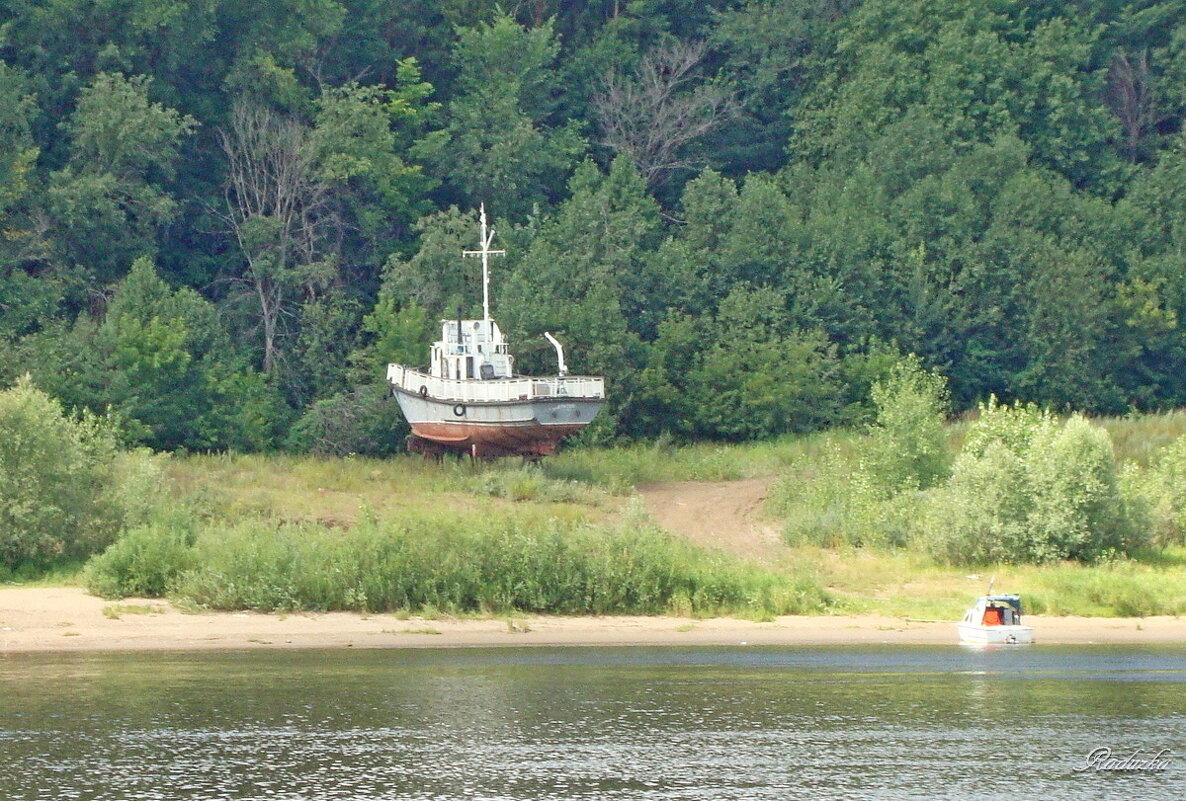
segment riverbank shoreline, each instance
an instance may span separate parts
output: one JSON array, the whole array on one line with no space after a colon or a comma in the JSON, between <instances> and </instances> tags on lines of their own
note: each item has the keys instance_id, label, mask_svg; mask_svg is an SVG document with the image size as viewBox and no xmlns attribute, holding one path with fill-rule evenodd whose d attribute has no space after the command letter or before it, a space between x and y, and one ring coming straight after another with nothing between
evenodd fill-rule
<instances>
[{"instance_id":1,"label":"riverbank shoreline","mask_svg":"<svg viewBox=\"0 0 1186 801\"><path fill-rule=\"evenodd\" d=\"M404 648L408 647L802 645L885 644L914 645L955 644L955 622L914 620L876 615L832 615L780 617L766 623L732 618L506 616L482 618L431 618L337 612L274 614L247 612L182 612L161 599L131 599L109 602L72 587L40 588L0 587L0 654L35 652L231 650L278 648ZM1123 644L1186 643L1186 617L1102 618L1031 616L1026 620L1035 629L1035 641L1042 644Z\"/></svg>"}]
</instances>

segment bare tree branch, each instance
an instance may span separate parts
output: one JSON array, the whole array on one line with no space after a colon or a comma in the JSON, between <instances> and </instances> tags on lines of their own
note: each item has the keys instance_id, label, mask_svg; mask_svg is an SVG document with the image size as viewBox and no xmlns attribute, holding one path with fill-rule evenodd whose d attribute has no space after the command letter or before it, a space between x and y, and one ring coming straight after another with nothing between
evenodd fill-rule
<instances>
[{"instance_id":1,"label":"bare tree branch","mask_svg":"<svg viewBox=\"0 0 1186 801\"><path fill-rule=\"evenodd\" d=\"M232 109L229 130L219 130L220 140L229 164L225 188L226 212L221 215L239 245L246 267L244 279L257 299L264 342L263 369L271 373L277 365L277 342L287 313L285 307L292 290L303 284L306 295L317 292L314 267L328 257L325 246L335 221L329 184L318 175L317 156L306 127L294 119L281 117L262 107L236 103Z\"/></svg>"},{"instance_id":2,"label":"bare tree branch","mask_svg":"<svg viewBox=\"0 0 1186 801\"><path fill-rule=\"evenodd\" d=\"M603 144L629 157L651 187L661 185L674 171L698 166L699 162L688 155L686 146L715 129L735 112L736 104L731 94L721 87L704 81L697 71L707 51L706 43L674 41L661 45L643 57L636 70L629 77L615 71L605 78L603 89L592 97L592 107L600 123Z\"/></svg>"}]
</instances>

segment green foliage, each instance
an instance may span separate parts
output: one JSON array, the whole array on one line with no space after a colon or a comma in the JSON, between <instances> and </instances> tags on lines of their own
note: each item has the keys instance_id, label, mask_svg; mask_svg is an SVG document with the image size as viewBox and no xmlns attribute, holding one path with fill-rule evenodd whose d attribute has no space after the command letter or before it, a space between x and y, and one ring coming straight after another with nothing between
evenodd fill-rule
<instances>
[{"instance_id":1,"label":"green foliage","mask_svg":"<svg viewBox=\"0 0 1186 801\"><path fill-rule=\"evenodd\" d=\"M90 593L106 599L116 599L128 597L164 597L172 588L178 577L193 566L192 531L174 520L135 527L122 534L119 539L104 551L89 560L83 574L84 585Z\"/></svg>"},{"instance_id":2,"label":"green foliage","mask_svg":"<svg viewBox=\"0 0 1186 801\"><path fill-rule=\"evenodd\" d=\"M479 295L480 265L476 260L464 260L459 257L463 250L475 248L474 233L477 229L477 214L472 211L463 212L454 206L421 218L414 226L420 240L420 247L412 257L404 258L397 254L389 258L384 266L381 305L376 307L376 325L387 326L392 322L388 309L418 307L425 309L430 320L454 316L458 308L472 308ZM425 358L425 354L416 354L411 363L418 363Z\"/></svg>"},{"instance_id":3,"label":"green foliage","mask_svg":"<svg viewBox=\"0 0 1186 801\"><path fill-rule=\"evenodd\" d=\"M917 493L907 492L887 496L885 489L855 454L833 445L813 459L791 466L772 488L770 506L784 521L782 539L789 545L809 545L828 548L860 547L881 549L902 547L908 543L913 525L912 508L918 501Z\"/></svg>"},{"instance_id":4,"label":"green foliage","mask_svg":"<svg viewBox=\"0 0 1186 801\"><path fill-rule=\"evenodd\" d=\"M926 489L942 481L948 473L948 451L944 423L948 405L946 382L938 373L925 370L917 356L911 355L898 362L885 380L876 382L872 389L872 398L877 411L876 423L871 430L871 445L866 464L875 479L890 491Z\"/></svg>"},{"instance_id":5,"label":"green foliage","mask_svg":"<svg viewBox=\"0 0 1186 801\"><path fill-rule=\"evenodd\" d=\"M712 344L702 350L698 364L686 377L694 406L686 423L694 434L716 439L762 439L790 432L799 433L818 429L835 418L837 394L835 357L822 333L787 331L778 295L769 291L737 289L722 301L719 312L704 336Z\"/></svg>"},{"instance_id":6,"label":"green foliage","mask_svg":"<svg viewBox=\"0 0 1186 801\"><path fill-rule=\"evenodd\" d=\"M1128 553L1144 544L1140 517L1121 494L1118 471L1107 432L1076 415L1061 423L1032 409L991 406L982 407L982 423L974 424L964 450L956 460L950 483L931 497L922 536L927 548L940 559L954 563L1040 563L1068 559L1091 562Z\"/></svg>"},{"instance_id":7,"label":"green foliage","mask_svg":"<svg viewBox=\"0 0 1186 801\"><path fill-rule=\"evenodd\" d=\"M1023 6L989 5L969 0L954 2L904 2L900 0L876 0L862 4L843 23L833 56L844 61L826 74L805 100L796 146L819 158L830 156L848 159L864 155L870 142L886 127L911 110L923 108L941 130L958 141L987 141L1000 133L1018 133L1035 148L1036 156L1076 180L1100 180L1112 166L1106 144L1112 125L1105 110L1091 101L1099 78L1090 68L1097 32L1088 24L1069 15L1045 19L1024 13Z\"/></svg>"},{"instance_id":8,"label":"green foliage","mask_svg":"<svg viewBox=\"0 0 1186 801\"><path fill-rule=\"evenodd\" d=\"M0 564L10 568L25 562L44 565L59 559L81 557L108 544L121 525L121 511L112 494L115 482L113 463L117 449L109 425L93 417L77 420L67 417L58 403L39 390L25 376L12 388L0 392Z\"/></svg>"},{"instance_id":9,"label":"green foliage","mask_svg":"<svg viewBox=\"0 0 1186 801\"><path fill-rule=\"evenodd\" d=\"M50 179L48 203L57 225L54 235L62 261L94 271L102 284L113 279L133 257L155 253L157 229L173 220L177 203L160 185L172 179L181 141L195 129L195 120L150 100L148 76L127 77L114 73L100 73L80 94L74 113L63 126L71 137L70 163Z\"/></svg>"},{"instance_id":10,"label":"green foliage","mask_svg":"<svg viewBox=\"0 0 1186 801\"><path fill-rule=\"evenodd\" d=\"M339 456L354 454L377 456L389 456L402 451L408 428L400 415L396 404L384 385L374 382L315 401L294 424L288 439L288 446L298 451Z\"/></svg>"},{"instance_id":11,"label":"green foliage","mask_svg":"<svg viewBox=\"0 0 1186 801\"><path fill-rule=\"evenodd\" d=\"M549 187L569 172L584 148L575 127L547 125L554 107L554 94L562 91L553 64L560 48L549 22L532 29L519 26L511 16L499 12L492 22L459 29L452 63L457 72L457 95L448 108L449 125L425 139L420 149L445 179L462 192L473 206L483 200L494 214L522 220L534 204L547 199Z\"/></svg>"},{"instance_id":12,"label":"green foliage","mask_svg":"<svg viewBox=\"0 0 1186 801\"><path fill-rule=\"evenodd\" d=\"M891 354L911 353L949 379L952 411L970 410L990 396L1097 414L1186 406L1186 281L1180 255L1186 245L1186 12L1175 2L984 3L979 0L782 0L494 4L419 0L191 0L12 0L0 5L0 382L27 372L69 409L118 410L130 438L158 448L274 448L317 402L339 403L379 376L386 359L420 363L418 306L430 322L478 306L477 263L457 258L473 241L475 207L485 201L508 253L494 273L495 308L525 373L552 369L542 330L565 341L575 368L608 376L610 409L581 439L584 444L663 435L741 439L869 420L868 391ZM691 179L651 189L600 134L594 93L665 52L697 53L708 50L667 98L695 98L705 86L735 98L741 112L674 156ZM776 296L776 325L727 333L733 300ZM124 279L143 256L175 298L163 313L158 292L132 293ZM771 316L763 300L751 316Z\"/></svg>"},{"instance_id":13,"label":"green foliage","mask_svg":"<svg viewBox=\"0 0 1186 801\"><path fill-rule=\"evenodd\" d=\"M37 156L30 124L34 104L28 81L21 73L0 62L0 143L0 224L8 228L8 215L24 196L28 189L28 178Z\"/></svg>"},{"instance_id":14,"label":"green foliage","mask_svg":"<svg viewBox=\"0 0 1186 801\"><path fill-rule=\"evenodd\" d=\"M113 292L103 320L98 325L83 317L62 341L63 349L34 350L25 357L27 367L41 385L71 405L101 413L111 408L118 416L127 440L159 449L245 447L252 449L268 446L274 434L274 425L284 417L274 392L243 363L220 324L215 307L191 289L173 290L159 277L150 259L138 259Z\"/></svg>"},{"instance_id":15,"label":"green foliage","mask_svg":"<svg viewBox=\"0 0 1186 801\"><path fill-rule=\"evenodd\" d=\"M1117 617L1139 617L1159 615L1180 616L1186 612L1186 591L1180 579L1180 570L1154 571L1143 565L1122 561L1083 568L1078 570L1054 570L1039 580L1037 589L1025 595L1031 609L1039 614Z\"/></svg>"},{"instance_id":16,"label":"green foliage","mask_svg":"<svg viewBox=\"0 0 1186 801\"><path fill-rule=\"evenodd\" d=\"M391 363L414 365L424 362L433 333L424 307L410 304L398 309L391 295L381 295L374 309L363 321L363 330L375 339L363 353L352 358L355 363L367 363L373 369L385 369L384 365Z\"/></svg>"},{"instance_id":17,"label":"green foliage","mask_svg":"<svg viewBox=\"0 0 1186 801\"><path fill-rule=\"evenodd\" d=\"M444 520L427 516L362 524L345 533L307 525L252 523L203 529L194 548L195 567L182 575L175 587L176 595L198 605L218 609L312 610L489 612L542 612L562 614L659 614L674 610L703 616L720 613L780 614L818 610L829 604L827 596L807 578L780 576L692 546L652 527L602 528L545 521L490 520L469 516Z\"/></svg>"},{"instance_id":18,"label":"green foliage","mask_svg":"<svg viewBox=\"0 0 1186 801\"><path fill-rule=\"evenodd\" d=\"M419 165L409 163L401 155L422 132L427 119L438 110L439 104L428 102L434 88L422 80L415 58L398 62L396 90L353 83L325 89L316 102L314 145L322 177L343 187L354 217L365 231L375 236L394 223L409 224L429 210L423 198L435 183Z\"/></svg>"},{"instance_id":19,"label":"green foliage","mask_svg":"<svg viewBox=\"0 0 1186 801\"><path fill-rule=\"evenodd\" d=\"M1150 469L1142 473L1136 472L1126 477L1132 485L1132 494L1144 501L1151 519L1154 543L1160 546L1186 543L1186 436L1182 436L1158 453Z\"/></svg>"}]
</instances>

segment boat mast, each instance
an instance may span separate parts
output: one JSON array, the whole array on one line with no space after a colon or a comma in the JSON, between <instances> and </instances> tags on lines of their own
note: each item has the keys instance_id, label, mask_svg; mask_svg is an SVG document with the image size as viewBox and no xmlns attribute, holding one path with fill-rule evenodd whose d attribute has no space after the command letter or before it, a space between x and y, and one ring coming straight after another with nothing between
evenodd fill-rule
<instances>
[{"instance_id":1,"label":"boat mast","mask_svg":"<svg viewBox=\"0 0 1186 801\"><path fill-rule=\"evenodd\" d=\"M506 250L490 250L490 245L494 236L494 229L487 230L487 220L483 202L480 207L480 232L481 250L463 251L463 256L480 256L482 260L483 276L483 318L487 323L491 320L489 305L489 256L496 255L505 255Z\"/></svg>"}]
</instances>

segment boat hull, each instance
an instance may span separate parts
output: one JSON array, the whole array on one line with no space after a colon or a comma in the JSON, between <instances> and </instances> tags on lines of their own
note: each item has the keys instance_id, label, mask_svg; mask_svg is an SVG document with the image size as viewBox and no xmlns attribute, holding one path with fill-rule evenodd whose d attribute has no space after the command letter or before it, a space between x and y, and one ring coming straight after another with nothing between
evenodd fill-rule
<instances>
[{"instance_id":1,"label":"boat hull","mask_svg":"<svg viewBox=\"0 0 1186 801\"><path fill-rule=\"evenodd\" d=\"M1032 627L1021 625L989 625L961 622L957 624L961 642L976 644L1026 644L1033 642Z\"/></svg>"},{"instance_id":2,"label":"boat hull","mask_svg":"<svg viewBox=\"0 0 1186 801\"><path fill-rule=\"evenodd\" d=\"M516 455L538 457L552 454L561 440L589 424L605 402L602 398L559 397L509 401L460 401L452 399L440 399L395 387L393 393L412 429L413 437L409 444L412 450L428 453L456 452L482 458Z\"/></svg>"}]
</instances>

